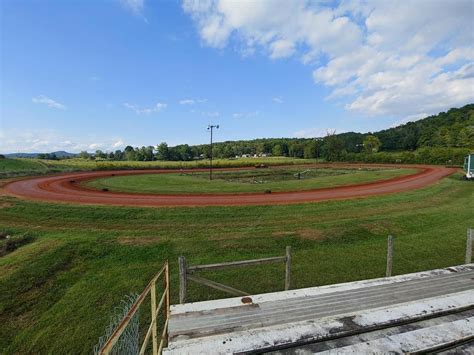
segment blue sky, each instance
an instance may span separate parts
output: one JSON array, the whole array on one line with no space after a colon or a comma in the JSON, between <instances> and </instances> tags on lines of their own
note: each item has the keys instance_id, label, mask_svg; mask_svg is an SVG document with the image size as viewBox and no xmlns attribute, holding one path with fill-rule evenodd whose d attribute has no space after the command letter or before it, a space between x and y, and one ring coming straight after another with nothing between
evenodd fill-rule
<instances>
[{"instance_id":1,"label":"blue sky","mask_svg":"<svg viewBox=\"0 0 474 355\"><path fill-rule=\"evenodd\" d=\"M325 130L350 131L373 131L471 102L474 96L473 72L472 1L453 1L446 10L442 2L420 2L389 9L381 2L364 1L348 2L262 1L258 6L255 2L118 0L96 1L45 1L5 0L1 8L1 113L0 152L65 150L72 151L122 148L126 145L154 145L166 140L171 145L182 143L195 144L208 142L207 123L218 123L221 127L216 136L218 140L228 140L267 137L307 137L324 135ZM388 25L383 17L388 12L396 15ZM407 14L417 14L417 26ZM437 20L444 30L430 27Z\"/></svg>"}]
</instances>

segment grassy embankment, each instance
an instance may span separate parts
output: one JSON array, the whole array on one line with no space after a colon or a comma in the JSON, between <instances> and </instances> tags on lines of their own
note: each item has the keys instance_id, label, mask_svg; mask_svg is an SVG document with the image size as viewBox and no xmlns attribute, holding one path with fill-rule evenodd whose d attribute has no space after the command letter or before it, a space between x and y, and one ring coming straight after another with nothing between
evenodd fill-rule
<instances>
[{"instance_id":1,"label":"grassy embankment","mask_svg":"<svg viewBox=\"0 0 474 355\"><path fill-rule=\"evenodd\" d=\"M8 197L0 197L0 229L13 235L27 233L35 240L0 258L0 349L5 353L89 353L109 321L110 314L124 296L132 291L140 292L165 259L171 262L172 302L177 302L178 287L177 272L177 257L185 254L190 264L198 264L283 255L286 244L293 246L293 287L298 288L384 276L386 235L395 235L394 273L399 274L463 263L466 228L474 226L474 184L460 181L458 174L427 188L398 194L351 200L283 206L216 207L192 208L141 208L63 205L25 201ZM253 293L281 290L283 286L283 265L270 265L253 268L237 269L205 274L210 278ZM190 301L221 297L225 295L191 283L189 294Z\"/></svg>"},{"instance_id":2,"label":"grassy embankment","mask_svg":"<svg viewBox=\"0 0 474 355\"><path fill-rule=\"evenodd\" d=\"M240 193L263 192L270 189L272 192L306 190L352 184L356 184L388 179L417 172L415 169L370 168L366 169L343 169L339 168L331 169L307 169L301 168L273 168L226 172L215 171L213 181L209 180L208 173L154 174L108 177L94 180L84 183L85 186L97 189L102 189L106 188L111 191L146 193L176 194L195 193ZM299 172L301 179L296 178Z\"/></svg>"}]
</instances>

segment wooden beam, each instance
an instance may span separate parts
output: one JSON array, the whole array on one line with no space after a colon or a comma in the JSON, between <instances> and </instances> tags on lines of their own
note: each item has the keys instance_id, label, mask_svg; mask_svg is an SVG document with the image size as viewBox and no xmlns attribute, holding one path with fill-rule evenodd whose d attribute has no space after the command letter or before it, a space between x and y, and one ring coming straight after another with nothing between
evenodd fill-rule
<instances>
[{"instance_id":1,"label":"wooden beam","mask_svg":"<svg viewBox=\"0 0 474 355\"><path fill-rule=\"evenodd\" d=\"M193 275L189 275L186 277L190 280L221 291L237 296L248 296L249 294L245 292L226 285L213 281L197 276Z\"/></svg>"},{"instance_id":2,"label":"wooden beam","mask_svg":"<svg viewBox=\"0 0 474 355\"><path fill-rule=\"evenodd\" d=\"M240 261L232 262L220 263L204 265L200 265L190 266L187 268L188 272L191 272L203 270L211 270L222 269L230 267L237 267L253 265L257 265L271 263L286 262L286 255L281 257L273 257L258 259Z\"/></svg>"}]
</instances>

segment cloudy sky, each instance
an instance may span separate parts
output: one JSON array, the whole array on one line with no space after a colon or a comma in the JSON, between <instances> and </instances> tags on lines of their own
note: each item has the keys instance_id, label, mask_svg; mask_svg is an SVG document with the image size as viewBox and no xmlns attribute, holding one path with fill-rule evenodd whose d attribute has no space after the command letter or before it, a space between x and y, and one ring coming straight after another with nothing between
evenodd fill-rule
<instances>
[{"instance_id":1,"label":"cloudy sky","mask_svg":"<svg viewBox=\"0 0 474 355\"><path fill-rule=\"evenodd\" d=\"M221 124L217 140L269 137L308 137L324 135L327 130L369 132L470 103L474 101L474 0L289 1L285 0L235 1L110 0L44 1L6 0L1 2L1 99L0 152L65 150L72 151L122 148L126 145L153 145L165 140L170 144L208 142L207 123Z\"/></svg>"}]
</instances>

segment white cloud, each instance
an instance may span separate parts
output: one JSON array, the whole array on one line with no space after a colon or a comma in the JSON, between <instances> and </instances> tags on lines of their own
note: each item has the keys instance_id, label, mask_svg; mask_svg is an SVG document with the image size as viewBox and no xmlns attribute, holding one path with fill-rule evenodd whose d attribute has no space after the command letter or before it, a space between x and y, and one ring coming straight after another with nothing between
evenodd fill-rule
<instances>
[{"instance_id":1,"label":"white cloud","mask_svg":"<svg viewBox=\"0 0 474 355\"><path fill-rule=\"evenodd\" d=\"M474 23L472 19L474 4L473 0L429 1L410 0L398 1L358 0L348 1L271 0L251 1L216 0L183 0L183 9L194 21L204 44L216 48L230 47L237 48L244 55L260 52L272 59L294 56L312 68L314 81L333 90L328 99L344 102L346 109L376 116L386 115L400 117L436 112L474 101Z\"/></svg>"},{"instance_id":2,"label":"white cloud","mask_svg":"<svg viewBox=\"0 0 474 355\"><path fill-rule=\"evenodd\" d=\"M179 101L180 106L181 105L192 105L200 103L204 103L207 102L207 99L183 99Z\"/></svg>"},{"instance_id":3,"label":"white cloud","mask_svg":"<svg viewBox=\"0 0 474 355\"><path fill-rule=\"evenodd\" d=\"M144 0L121 0L121 2L124 6L135 14L137 15L142 14L144 7Z\"/></svg>"},{"instance_id":4,"label":"white cloud","mask_svg":"<svg viewBox=\"0 0 474 355\"><path fill-rule=\"evenodd\" d=\"M272 100L274 103L281 104L284 102L282 98L283 97L273 97Z\"/></svg>"},{"instance_id":5,"label":"white cloud","mask_svg":"<svg viewBox=\"0 0 474 355\"><path fill-rule=\"evenodd\" d=\"M116 149L120 149L124 147L125 145L124 141L121 139L118 140L114 143L112 144L112 148Z\"/></svg>"},{"instance_id":6,"label":"white cloud","mask_svg":"<svg viewBox=\"0 0 474 355\"><path fill-rule=\"evenodd\" d=\"M207 112L201 112L201 115L208 117L209 117L213 118L221 116L220 115L220 113L216 111L211 111Z\"/></svg>"},{"instance_id":7,"label":"white cloud","mask_svg":"<svg viewBox=\"0 0 474 355\"><path fill-rule=\"evenodd\" d=\"M233 113L233 117L236 118L250 118L258 116L261 113L258 110L257 111L247 112L241 112Z\"/></svg>"},{"instance_id":8,"label":"white cloud","mask_svg":"<svg viewBox=\"0 0 474 355\"><path fill-rule=\"evenodd\" d=\"M324 129L318 128L307 128L309 129L304 129L294 132L292 136L298 138L318 138L325 137L328 133L329 132L335 132L337 131L333 128L328 128Z\"/></svg>"},{"instance_id":9,"label":"white cloud","mask_svg":"<svg viewBox=\"0 0 474 355\"><path fill-rule=\"evenodd\" d=\"M167 104L158 102L152 107L148 108L144 107L139 107L138 105L127 103L122 104L127 108L133 111L137 114L139 115L143 114L147 115L153 113L158 113L165 109L167 106Z\"/></svg>"},{"instance_id":10,"label":"white cloud","mask_svg":"<svg viewBox=\"0 0 474 355\"><path fill-rule=\"evenodd\" d=\"M270 44L270 57L273 59L288 57L294 54L295 50L295 46L293 42L288 40L276 40Z\"/></svg>"},{"instance_id":11,"label":"white cloud","mask_svg":"<svg viewBox=\"0 0 474 355\"><path fill-rule=\"evenodd\" d=\"M0 136L0 153L30 152L35 153L45 153L64 150L69 152L76 153L85 150L90 151L94 151L98 149L105 151L112 151L117 149L121 149L125 146L124 142L121 138L109 139L105 139L89 138L77 141L64 136L52 130L43 130L27 131L15 129L11 130L2 130Z\"/></svg>"},{"instance_id":12,"label":"white cloud","mask_svg":"<svg viewBox=\"0 0 474 355\"><path fill-rule=\"evenodd\" d=\"M44 95L39 95L39 96L32 98L32 102L36 104L44 104L51 108L59 109L61 110L65 110L66 108L66 106Z\"/></svg>"}]
</instances>

